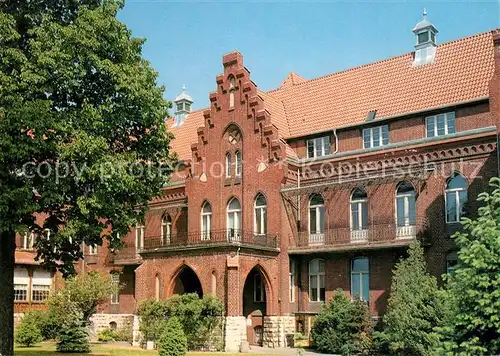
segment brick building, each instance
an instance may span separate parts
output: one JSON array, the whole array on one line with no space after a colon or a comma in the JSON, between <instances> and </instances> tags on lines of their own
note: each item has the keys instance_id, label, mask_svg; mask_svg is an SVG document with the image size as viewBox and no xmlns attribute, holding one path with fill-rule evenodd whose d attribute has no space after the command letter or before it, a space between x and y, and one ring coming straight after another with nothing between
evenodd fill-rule
<instances>
[{"instance_id":1,"label":"brick building","mask_svg":"<svg viewBox=\"0 0 500 356\"><path fill-rule=\"evenodd\" d=\"M498 175L497 141L500 124L500 29L437 45L437 28L424 17L414 28L416 43L414 52L309 80L292 72L277 89L265 92L258 89L238 52L222 56L222 74L216 76L216 90L209 94L210 107L191 112L193 100L184 90L175 100L175 115L166 121L175 138L171 145L182 161L162 195L151 202L144 223L132 229L124 239L127 247L114 253L105 247L89 248L81 268L103 269L111 273L126 287L102 307L101 325L133 316L137 302L149 298L164 299L176 293L192 292L217 295L224 303L226 312L225 340L227 350L237 350L243 343L286 346L295 331L308 332L314 315L337 288L368 303L375 318L384 314L391 282L391 270L412 240L420 239L424 245L430 271L438 277L453 267L457 256L450 235L459 228L459 216L476 211L476 194L486 189L489 178ZM18 250L17 255L16 290L26 287L28 300L18 299L18 311L23 304L33 304L38 267L33 265L29 252ZM20 236L19 246L29 247Z\"/></svg>"}]
</instances>

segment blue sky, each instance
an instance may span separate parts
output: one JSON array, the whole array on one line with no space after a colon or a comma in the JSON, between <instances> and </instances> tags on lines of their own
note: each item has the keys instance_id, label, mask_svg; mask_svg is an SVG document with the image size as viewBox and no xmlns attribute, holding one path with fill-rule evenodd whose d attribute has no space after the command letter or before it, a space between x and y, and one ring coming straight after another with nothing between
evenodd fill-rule
<instances>
[{"instance_id":1,"label":"blue sky","mask_svg":"<svg viewBox=\"0 0 500 356\"><path fill-rule=\"evenodd\" d=\"M275 89L291 70L308 79L412 51L415 40L411 29L421 19L423 6L427 9L428 17L439 30L437 42L441 43L500 27L500 3L496 1L446 1L440 2L368 1L339 2L327 1L184 1L154 0L128 0L118 17L131 29L134 36L147 38L142 53L159 73L159 83L166 86L165 97L171 100L178 94L184 83L195 102L193 108L198 109L208 106L208 92L215 90L215 76L222 72L221 55L237 49L243 54L245 65L251 72L252 80L263 90Z\"/></svg>"}]
</instances>

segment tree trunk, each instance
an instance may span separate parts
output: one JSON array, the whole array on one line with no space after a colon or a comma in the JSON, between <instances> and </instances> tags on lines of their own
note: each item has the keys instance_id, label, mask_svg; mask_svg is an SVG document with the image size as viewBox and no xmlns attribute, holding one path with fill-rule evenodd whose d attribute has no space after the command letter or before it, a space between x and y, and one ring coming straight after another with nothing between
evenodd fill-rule
<instances>
[{"instance_id":1,"label":"tree trunk","mask_svg":"<svg viewBox=\"0 0 500 356\"><path fill-rule=\"evenodd\" d=\"M0 356L12 356L14 353L13 346L14 348L14 285L13 281L14 277L15 251L15 231L1 231L0 248L0 331Z\"/></svg>"}]
</instances>

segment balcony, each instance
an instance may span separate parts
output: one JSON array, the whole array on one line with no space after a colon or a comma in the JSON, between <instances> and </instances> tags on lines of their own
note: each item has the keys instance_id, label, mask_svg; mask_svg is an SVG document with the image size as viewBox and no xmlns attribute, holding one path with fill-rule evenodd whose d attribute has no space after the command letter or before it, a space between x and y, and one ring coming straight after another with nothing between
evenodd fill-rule
<instances>
[{"instance_id":1,"label":"balcony","mask_svg":"<svg viewBox=\"0 0 500 356\"><path fill-rule=\"evenodd\" d=\"M129 247L125 247L121 249L117 250L111 254L111 262L116 265L133 265L141 263L142 259L138 252L138 249L134 246Z\"/></svg>"},{"instance_id":2,"label":"balcony","mask_svg":"<svg viewBox=\"0 0 500 356\"><path fill-rule=\"evenodd\" d=\"M300 232L293 243L292 240L289 250L290 253L300 253L316 251L334 251L351 250L373 248L387 248L407 245L418 237L423 230L423 224L417 222L416 224L405 226L398 226L394 223L380 224L375 224L359 229L354 230L349 227L342 227L329 229L322 233L318 233Z\"/></svg>"},{"instance_id":3,"label":"balcony","mask_svg":"<svg viewBox=\"0 0 500 356\"><path fill-rule=\"evenodd\" d=\"M278 237L264 234L257 234L240 230L232 229L226 229L214 231L185 233L183 234L171 235L167 237L157 236L144 237L144 245L140 252L141 253L195 249L202 249L218 247L242 247L261 250L278 251Z\"/></svg>"}]
</instances>

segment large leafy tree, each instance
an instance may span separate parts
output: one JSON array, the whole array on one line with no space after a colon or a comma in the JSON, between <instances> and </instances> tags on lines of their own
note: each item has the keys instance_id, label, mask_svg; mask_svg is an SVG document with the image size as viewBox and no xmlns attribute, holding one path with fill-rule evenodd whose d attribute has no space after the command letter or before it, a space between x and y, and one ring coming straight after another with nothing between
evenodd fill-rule
<instances>
[{"instance_id":1,"label":"large leafy tree","mask_svg":"<svg viewBox=\"0 0 500 356\"><path fill-rule=\"evenodd\" d=\"M450 311L444 326L439 329L442 343L439 352L472 354L500 354L500 178L492 178L489 183L493 190L491 193L484 192L479 195L477 201L484 203L478 210L478 216L474 220L467 218L462 219L463 231L458 233L453 236L457 245L460 249L458 253L458 264L452 275L448 276L446 297Z\"/></svg>"},{"instance_id":2,"label":"large leafy tree","mask_svg":"<svg viewBox=\"0 0 500 356\"><path fill-rule=\"evenodd\" d=\"M126 27L115 18L123 3L118 0L54 0L42 1L0 0L0 285L0 330L0 354L9 355L13 354L13 270L16 231L31 230L47 238L38 238L36 244L39 257L48 267L58 268L66 275L74 274L74 262L82 257L81 244L101 245L103 239L108 239L111 247L120 247L118 234L124 236L130 226L143 216L149 200L159 192L171 170L172 158L169 154L170 134L166 132L164 121L170 104L163 99L163 88L156 84L157 74L141 56L142 39L134 38Z\"/></svg>"},{"instance_id":3,"label":"large leafy tree","mask_svg":"<svg viewBox=\"0 0 500 356\"><path fill-rule=\"evenodd\" d=\"M437 284L437 280L427 272L424 252L418 241L413 241L409 248L408 256L397 263L395 267L387 311L384 317L384 331L375 335L377 339L382 339L387 344L384 353L411 355L431 355L437 344L438 338L433 329L440 324L444 316L444 309L442 303L441 294Z\"/></svg>"}]
</instances>

